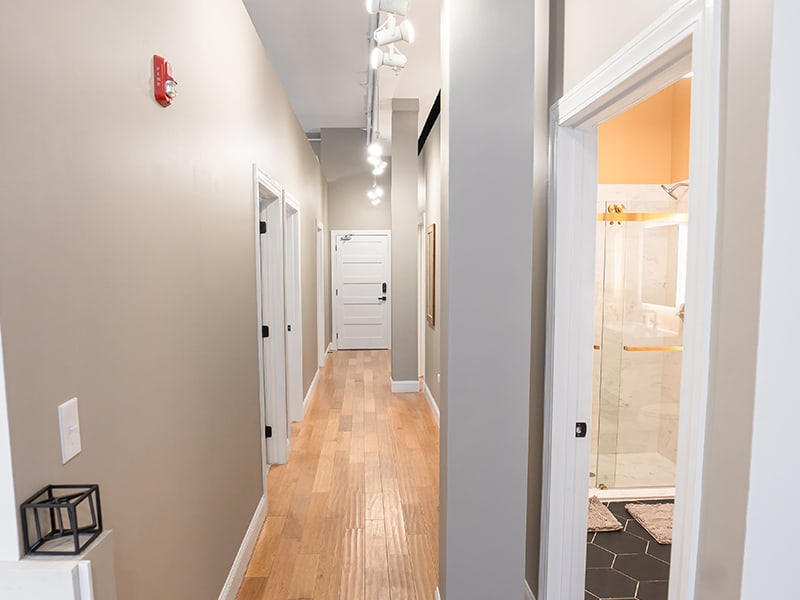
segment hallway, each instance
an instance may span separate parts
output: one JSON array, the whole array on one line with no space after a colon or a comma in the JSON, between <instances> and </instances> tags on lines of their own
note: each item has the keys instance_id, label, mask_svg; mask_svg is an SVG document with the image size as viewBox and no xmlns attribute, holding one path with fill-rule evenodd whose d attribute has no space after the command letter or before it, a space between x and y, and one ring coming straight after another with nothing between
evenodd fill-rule
<instances>
[{"instance_id":1,"label":"hallway","mask_svg":"<svg viewBox=\"0 0 800 600\"><path fill-rule=\"evenodd\" d=\"M237 600L366 599L431 600L438 580L438 522L439 454L438 429L423 394L391 394L389 384L389 351L340 351L329 355L304 423L292 425L292 446L288 464L270 468L268 476L268 514Z\"/></svg>"}]
</instances>

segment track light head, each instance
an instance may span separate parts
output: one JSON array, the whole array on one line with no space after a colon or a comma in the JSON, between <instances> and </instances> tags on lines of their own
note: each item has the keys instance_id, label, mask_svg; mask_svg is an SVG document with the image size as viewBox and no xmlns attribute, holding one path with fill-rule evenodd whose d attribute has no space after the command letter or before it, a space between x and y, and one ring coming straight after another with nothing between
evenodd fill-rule
<instances>
[{"instance_id":1,"label":"track light head","mask_svg":"<svg viewBox=\"0 0 800 600\"><path fill-rule=\"evenodd\" d=\"M408 14L409 6L409 0L366 0L366 9L371 14L375 14L379 12L384 12L401 16L405 16Z\"/></svg>"},{"instance_id":2,"label":"track light head","mask_svg":"<svg viewBox=\"0 0 800 600\"><path fill-rule=\"evenodd\" d=\"M374 193L378 198L382 198L384 194L383 188L379 186L375 186L373 189Z\"/></svg>"},{"instance_id":3,"label":"track light head","mask_svg":"<svg viewBox=\"0 0 800 600\"><path fill-rule=\"evenodd\" d=\"M407 64L407 57L398 51L390 52L384 52L379 48L374 48L370 57L370 63L373 69L377 69L382 66L387 66L396 70L401 69Z\"/></svg>"},{"instance_id":4,"label":"track light head","mask_svg":"<svg viewBox=\"0 0 800 600\"><path fill-rule=\"evenodd\" d=\"M399 25L394 25L390 23L377 29L374 33L374 38L379 47L402 41L413 43L415 36L415 31L412 22L406 19Z\"/></svg>"},{"instance_id":5,"label":"track light head","mask_svg":"<svg viewBox=\"0 0 800 600\"><path fill-rule=\"evenodd\" d=\"M385 171L387 164L385 161L381 161L379 164L375 165L375 167L372 172L373 175L378 176L382 175Z\"/></svg>"},{"instance_id":6,"label":"track light head","mask_svg":"<svg viewBox=\"0 0 800 600\"><path fill-rule=\"evenodd\" d=\"M368 156L367 158L367 162L374 167L376 167L382 162L380 157L378 156Z\"/></svg>"},{"instance_id":7,"label":"track light head","mask_svg":"<svg viewBox=\"0 0 800 600\"><path fill-rule=\"evenodd\" d=\"M371 204L376 207L379 203L380 205L381 200L380 198L375 198L371 200Z\"/></svg>"},{"instance_id":8,"label":"track light head","mask_svg":"<svg viewBox=\"0 0 800 600\"><path fill-rule=\"evenodd\" d=\"M373 142L368 146L367 150L369 156L380 157L383 153L383 149L382 145L378 142Z\"/></svg>"}]
</instances>

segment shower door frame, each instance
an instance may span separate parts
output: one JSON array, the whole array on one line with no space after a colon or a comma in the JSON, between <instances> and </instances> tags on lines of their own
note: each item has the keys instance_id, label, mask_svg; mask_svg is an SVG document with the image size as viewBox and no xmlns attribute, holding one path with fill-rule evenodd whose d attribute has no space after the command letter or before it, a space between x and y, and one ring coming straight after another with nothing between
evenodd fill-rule
<instances>
[{"instance_id":1,"label":"shower door frame","mask_svg":"<svg viewBox=\"0 0 800 600\"><path fill-rule=\"evenodd\" d=\"M692 205L689 252L693 259L687 272L687 314L684 331L675 515L669 599L692 598L696 574L702 469L707 399L712 307L719 145L721 2L717 0L686 0L679 2L551 108L551 163L549 208L547 342L545 382L545 418L539 586L539 600L583 599L590 453L589 437L576 438L576 423L591 423L592 397L593 310L597 177L597 126L676 81L689 70L694 72L691 107L690 176L694 198L702 199Z\"/></svg>"}]
</instances>

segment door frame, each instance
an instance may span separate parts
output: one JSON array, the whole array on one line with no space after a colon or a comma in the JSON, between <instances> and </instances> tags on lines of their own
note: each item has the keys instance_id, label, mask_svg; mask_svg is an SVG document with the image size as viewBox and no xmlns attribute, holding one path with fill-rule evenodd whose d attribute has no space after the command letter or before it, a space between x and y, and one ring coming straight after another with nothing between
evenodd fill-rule
<instances>
[{"instance_id":1,"label":"door frame","mask_svg":"<svg viewBox=\"0 0 800 600\"><path fill-rule=\"evenodd\" d=\"M318 367L325 367L326 348L325 341L325 291L324 276L325 260L324 251L325 247L324 240L324 225L318 218L316 221L316 285L317 307L317 347Z\"/></svg>"},{"instance_id":2,"label":"door frame","mask_svg":"<svg viewBox=\"0 0 800 600\"><path fill-rule=\"evenodd\" d=\"M669 599L692 598L696 574L708 379L713 290L715 230L718 201L720 44L722 25L720 2L712 0L686 0L679 2L551 108L550 143L551 160L548 237L548 289L542 501L539 586L539 600L584 597L589 438L575 439L575 423L591 421L594 268L597 182L597 126L672 83L689 70L693 71L690 170L693 196L701 200L692 205L689 251L693 258L687 274L687 312L684 335L675 514Z\"/></svg>"},{"instance_id":3,"label":"door frame","mask_svg":"<svg viewBox=\"0 0 800 600\"><path fill-rule=\"evenodd\" d=\"M388 340L388 349L391 350L392 346L392 283L391 279L392 263L392 257L391 230L365 230L348 229L344 230L331 230L330 235L330 247L331 279L330 285L331 299L332 331L332 347L338 351L338 312L335 293L336 283L338 276L338 268L336 262L336 241L338 236L350 234L355 235L386 235L388 242L388 257L389 261L387 312Z\"/></svg>"},{"instance_id":4,"label":"door frame","mask_svg":"<svg viewBox=\"0 0 800 600\"><path fill-rule=\"evenodd\" d=\"M300 203L284 189L283 196L284 254L284 290L286 327L284 327L286 355L286 397L287 423L303 421L304 414L303 405L302 291L301 282L301 225L302 221ZM288 325L292 325L292 331L288 332ZM287 428L287 438L292 438Z\"/></svg>"},{"instance_id":5,"label":"door frame","mask_svg":"<svg viewBox=\"0 0 800 600\"><path fill-rule=\"evenodd\" d=\"M282 187L255 164L253 168L253 199L254 221L257 321L260 421L260 434L261 439L263 479L264 491L266 495L266 475L269 464L285 464L288 458L288 449L285 374L285 337L275 332L284 332L283 235L282 198L283 194ZM261 261L260 202L262 191L277 196L267 204L268 220L279 224L268 229L267 241L269 252L266 268L268 281L263 282ZM266 323L271 329L269 351L265 353L261 329ZM268 302L268 323L264 322L262 300L265 286ZM272 437L267 439L265 433L266 425L272 426ZM269 381L270 385L265 385L265 381Z\"/></svg>"}]
</instances>

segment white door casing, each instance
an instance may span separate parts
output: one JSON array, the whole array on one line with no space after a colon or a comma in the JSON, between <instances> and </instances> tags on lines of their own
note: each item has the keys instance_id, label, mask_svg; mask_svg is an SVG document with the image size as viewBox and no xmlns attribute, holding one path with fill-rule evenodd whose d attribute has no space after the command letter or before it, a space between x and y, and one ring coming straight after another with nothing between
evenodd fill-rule
<instances>
[{"instance_id":1,"label":"white door casing","mask_svg":"<svg viewBox=\"0 0 800 600\"><path fill-rule=\"evenodd\" d=\"M287 423L303 421L302 358L302 323L300 234L301 216L299 203L285 190L283 196L284 205L285 269L284 274L285 296L285 313L286 325L285 329L286 365L286 404L288 416ZM287 431L287 438L291 433Z\"/></svg>"},{"instance_id":2,"label":"white door casing","mask_svg":"<svg viewBox=\"0 0 800 600\"><path fill-rule=\"evenodd\" d=\"M703 199L692 205L689 250L692 259L687 274L687 308L684 336L674 532L669 599L692 598L695 585L707 397L717 202L719 85L720 71L721 3L711 0L684 0L673 7L554 106L551 117L551 164L549 221L547 339L541 553L539 580L539 600L555 600L584 597L589 439L575 439L575 422L591 422L594 264L597 180L597 126L660 90L689 71L693 71L690 173L694 198Z\"/></svg>"},{"instance_id":3,"label":"white door casing","mask_svg":"<svg viewBox=\"0 0 800 600\"><path fill-rule=\"evenodd\" d=\"M266 474L268 464L284 464L288 457L286 397L285 337L282 333L285 327L284 312L282 197L281 186L254 165L254 220L256 265L258 362L259 360L259 394L261 410L260 431L262 446L264 489L266 494ZM264 429L271 426L272 437L266 439ZM263 337L263 327L269 327L269 337ZM261 221L266 223L266 233L261 234Z\"/></svg>"},{"instance_id":4,"label":"white door casing","mask_svg":"<svg viewBox=\"0 0 800 600\"><path fill-rule=\"evenodd\" d=\"M332 301L333 305L334 345L337 349L386 349L391 347L390 317L391 295L391 247L389 230L373 231L331 231Z\"/></svg>"},{"instance_id":5,"label":"white door casing","mask_svg":"<svg viewBox=\"0 0 800 600\"><path fill-rule=\"evenodd\" d=\"M324 273L325 264L324 251L324 230L323 223L317 219L316 224L316 274L317 296L317 345L318 367L325 367L326 346L325 348L325 296Z\"/></svg>"}]
</instances>

